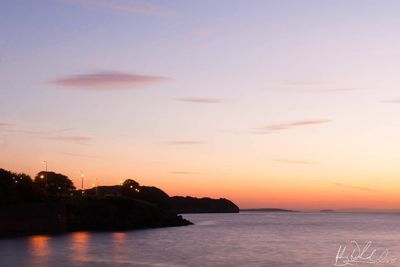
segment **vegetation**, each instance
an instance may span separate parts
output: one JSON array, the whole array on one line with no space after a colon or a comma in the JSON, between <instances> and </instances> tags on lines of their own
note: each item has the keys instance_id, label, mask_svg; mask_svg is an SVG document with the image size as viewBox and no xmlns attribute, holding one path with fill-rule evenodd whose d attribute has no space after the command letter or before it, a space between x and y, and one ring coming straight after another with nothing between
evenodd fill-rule
<instances>
[{"instance_id":1,"label":"vegetation","mask_svg":"<svg viewBox=\"0 0 400 267\"><path fill-rule=\"evenodd\" d=\"M72 181L65 175L53 172L38 172L33 181L29 175L0 169L0 236L5 235L49 233L57 233L65 231L86 230L124 230L151 227L176 226L192 224L177 213L239 212L239 208L233 203L226 199L219 199L183 197L171 197L159 188L151 186L142 186L136 181L132 179L125 180L121 185L107 186L99 186L82 191L75 188Z\"/></svg>"},{"instance_id":2,"label":"vegetation","mask_svg":"<svg viewBox=\"0 0 400 267\"><path fill-rule=\"evenodd\" d=\"M135 180L127 179L122 185L97 187L83 191L76 190L71 180L65 175L53 172L39 172L33 180L27 174L18 174L0 168L0 236L8 236L45 233L57 233L65 231L86 230L123 230L152 227L175 226L187 225L191 223L171 211L168 207L168 195L158 188L141 186Z\"/></svg>"},{"instance_id":3,"label":"vegetation","mask_svg":"<svg viewBox=\"0 0 400 267\"><path fill-rule=\"evenodd\" d=\"M43 201L47 199L47 195L44 189L36 184L33 183L32 179L28 175L20 173L14 173L0 168L0 205L12 204L12 203L35 202L39 202Z\"/></svg>"},{"instance_id":4,"label":"vegetation","mask_svg":"<svg viewBox=\"0 0 400 267\"><path fill-rule=\"evenodd\" d=\"M66 176L65 175L53 172L46 172L42 171L37 174L34 180L34 182L46 191L48 195L55 196L70 196L73 191L75 190L75 186L74 186L72 181Z\"/></svg>"},{"instance_id":5,"label":"vegetation","mask_svg":"<svg viewBox=\"0 0 400 267\"><path fill-rule=\"evenodd\" d=\"M202 198L186 197L176 196L170 198L171 205L174 212L182 214L185 213L239 213L239 208L234 203L227 199L222 198L220 199Z\"/></svg>"}]
</instances>

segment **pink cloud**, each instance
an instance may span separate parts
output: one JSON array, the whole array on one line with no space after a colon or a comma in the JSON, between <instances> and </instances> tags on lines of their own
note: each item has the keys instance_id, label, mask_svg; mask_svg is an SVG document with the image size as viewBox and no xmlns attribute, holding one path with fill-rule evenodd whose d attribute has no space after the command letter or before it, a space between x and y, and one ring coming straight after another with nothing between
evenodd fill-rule
<instances>
[{"instance_id":1,"label":"pink cloud","mask_svg":"<svg viewBox=\"0 0 400 267\"><path fill-rule=\"evenodd\" d=\"M74 143L76 144L87 145L92 141L92 139L91 137L83 136L48 136L46 137L41 137L41 139L51 140L58 141L62 141Z\"/></svg>"},{"instance_id":2,"label":"pink cloud","mask_svg":"<svg viewBox=\"0 0 400 267\"><path fill-rule=\"evenodd\" d=\"M146 15L157 16L165 17L174 15L174 12L172 10L153 4L148 1L144 1L120 0L63 0L67 3L77 4L85 7L96 8L100 8L107 9L119 12L134 13Z\"/></svg>"},{"instance_id":3,"label":"pink cloud","mask_svg":"<svg viewBox=\"0 0 400 267\"><path fill-rule=\"evenodd\" d=\"M399 104L400 102L400 96L399 98L395 98L383 101L386 103Z\"/></svg>"},{"instance_id":4,"label":"pink cloud","mask_svg":"<svg viewBox=\"0 0 400 267\"><path fill-rule=\"evenodd\" d=\"M192 34L195 36L201 38L208 38L212 36L213 36L213 32L207 29L203 28L199 28L194 30L193 29Z\"/></svg>"},{"instance_id":5,"label":"pink cloud","mask_svg":"<svg viewBox=\"0 0 400 267\"><path fill-rule=\"evenodd\" d=\"M376 191L376 189L374 189L363 187L357 186L347 185L335 182L332 182L333 185L344 188L355 189L365 191Z\"/></svg>"},{"instance_id":6,"label":"pink cloud","mask_svg":"<svg viewBox=\"0 0 400 267\"><path fill-rule=\"evenodd\" d=\"M180 141L174 141L168 142L168 144L175 145L197 145L206 143L204 141L192 140L182 140Z\"/></svg>"},{"instance_id":7,"label":"pink cloud","mask_svg":"<svg viewBox=\"0 0 400 267\"><path fill-rule=\"evenodd\" d=\"M320 124L327 123L331 122L331 120L325 119L320 119L316 120L304 120L291 122L279 124L276 124L268 125L264 127L258 129L258 130L269 131L275 131L284 130L296 127L304 126L315 125Z\"/></svg>"},{"instance_id":8,"label":"pink cloud","mask_svg":"<svg viewBox=\"0 0 400 267\"><path fill-rule=\"evenodd\" d=\"M93 155L80 154L76 153L62 152L59 153L67 156L75 157L90 158L98 158L97 156Z\"/></svg>"},{"instance_id":9,"label":"pink cloud","mask_svg":"<svg viewBox=\"0 0 400 267\"><path fill-rule=\"evenodd\" d=\"M196 103L201 104L218 104L224 102L220 99L214 98L178 98L177 101L186 102Z\"/></svg>"},{"instance_id":10,"label":"pink cloud","mask_svg":"<svg viewBox=\"0 0 400 267\"><path fill-rule=\"evenodd\" d=\"M183 171L170 171L169 174L182 175L199 175L202 173L197 172Z\"/></svg>"},{"instance_id":11,"label":"pink cloud","mask_svg":"<svg viewBox=\"0 0 400 267\"><path fill-rule=\"evenodd\" d=\"M97 72L99 73L82 74L69 76L55 80L53 83L61 86L68 87L83 89L94 90L105 90L127 88L134 88L142 86L155 84L167 81L170 79L162 76L156 76L142 75L132 74L113 72Z\"/></svg>"},{"instance_id":12,"label":"pink cloud","mask_svg":"<svg viewBox=\"0 0 400 267\"><path fill-rule=\"evenodd\" d=\"M273 161L282 163L297 164L315 164L312 162L300 160L296 160L280 159L274 159Z\"/></svg>"}]
</instances>

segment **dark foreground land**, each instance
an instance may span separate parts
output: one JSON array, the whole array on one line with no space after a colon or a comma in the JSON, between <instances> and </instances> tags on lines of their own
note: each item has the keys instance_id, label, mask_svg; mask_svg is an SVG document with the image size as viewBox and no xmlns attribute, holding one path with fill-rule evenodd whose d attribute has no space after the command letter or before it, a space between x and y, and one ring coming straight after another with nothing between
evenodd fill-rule
<instances>
[{"instance_id":1,"label":"dark foreground land","mask_svg":"<svg viewBox=\"0 0 400 267\"><path fill-rule=\"evenodd\" d=\"M182 197L169 197L165 192L158 188L150 186L140 186L136 181L128 179L121 185L97 187L82 191L76 190L71 181L64 175L51 172L40 172L33 181L28 175L13 173L0 168L0 237L10 237L34 234L57 234L72 231L111 231L189 225L193 224L178 214L187 213L239 212L239 208L229 200L221 199Z\"/></svg>"}]
</instances>

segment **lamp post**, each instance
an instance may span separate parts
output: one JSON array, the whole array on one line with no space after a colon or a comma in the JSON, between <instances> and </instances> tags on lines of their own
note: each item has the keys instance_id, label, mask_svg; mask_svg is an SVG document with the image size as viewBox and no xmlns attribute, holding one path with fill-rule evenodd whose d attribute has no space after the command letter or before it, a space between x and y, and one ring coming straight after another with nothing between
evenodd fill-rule
<instances>
[{"instance_id":1,"label":"lamp post","mask_svg":"<svg viewBox=\"0 0 400 267\"><path fill-rule=\"evenodd\" d=\"M81 193L83 198L84 193L83 188L83 180L85 176L83 172L81 171L80 170L81 182Z\"/></svg>"},{"instance_id":2,"label":"lamp post","mask_svg":"<svg viewBox=\"0 0 400 267\"><path fill-rule=\"evenodd\" d=\"M48 187L48 183L47 179L48 173L47 175L48 169L48 162L45 160L41 162L44 164L45 164L45 174L43 178L42 176L40 177L45 179L45 187Z\"/></svg>"}]
</instances>

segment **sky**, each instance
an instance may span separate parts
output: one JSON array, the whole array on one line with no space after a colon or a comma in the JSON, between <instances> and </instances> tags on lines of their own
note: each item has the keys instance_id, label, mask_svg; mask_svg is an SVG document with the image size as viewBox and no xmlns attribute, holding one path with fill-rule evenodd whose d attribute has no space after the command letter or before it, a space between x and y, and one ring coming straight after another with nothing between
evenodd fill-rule
<instances>
[{"instance_id":1,"label":"sky","mask_svg":"<svg viewBox=\"0 0 400 267\"><path fill-rule=\"evenodd\" d=\"M49 170L66 174L79 186L81 170L85 175L85 187L91 187L97 180L99 185L110 185L129 178L145 185L155 185L171 195L221 197L231 199L242 208L274 207L306 210L352 208L399 209L400 169L400 93L398 88L400 81L400 1L349 0L345 1L234 0L174 1L100 0L2 0L0 4L0 168L34 175L45 168L43 161L47 161Z\"/></svg>"}]
</instances>

